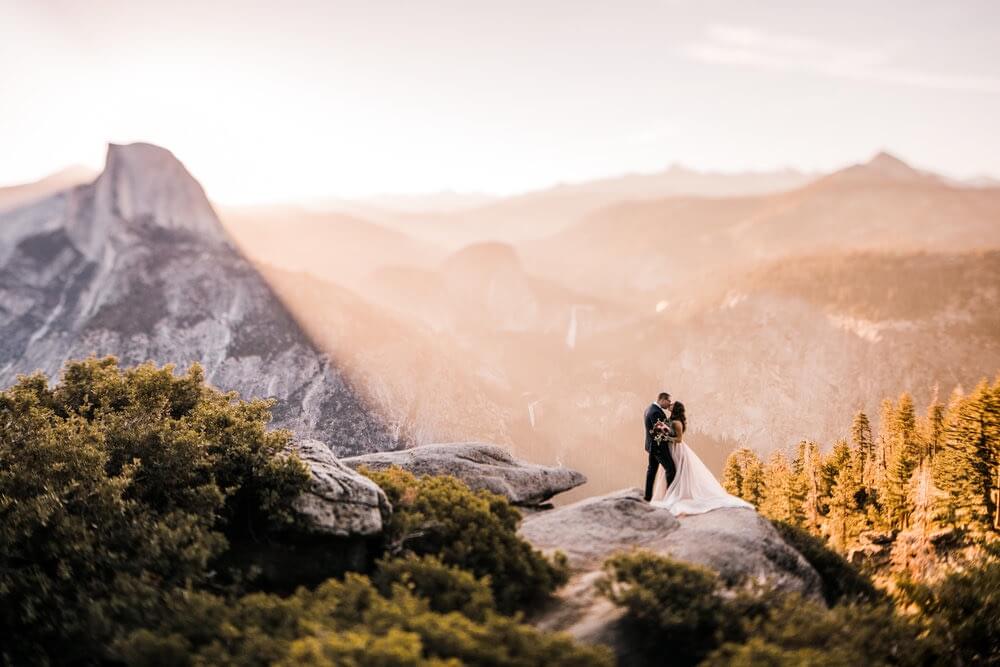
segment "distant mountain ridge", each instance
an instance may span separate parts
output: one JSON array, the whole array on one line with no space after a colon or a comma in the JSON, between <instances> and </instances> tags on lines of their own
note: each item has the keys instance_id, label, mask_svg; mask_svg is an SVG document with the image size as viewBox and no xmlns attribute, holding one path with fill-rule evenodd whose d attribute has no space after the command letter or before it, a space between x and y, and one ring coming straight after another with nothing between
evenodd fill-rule
<instances>
[{"instance_id":1,"label":"distant mountain ridge","mask_svg":"<svg viewBox=\"0 0 1000 667\"><path fill-rule=\"evenodd\" d=\"M67 359L114 353L126 365L150 360L184 366L196 360L205 366L208 381L224 390L238 390L245 397L276 397L276 424L294 428L299 435L321 438L342 454L397 447L404 439L377 416L332 360L320 352L257 272L230 241L201 187L169 151L147 144L109 147L106 168L96 180L0 215L0 383L9 384L16 374L42 370L53 376Z\"/></svg>"},{"instance_id":2,"label":"distant mountain ridge","mask_svg":"<svg viewBox=\"0 0 1000 667\"><path fill-rule=\"evenodd\" d=\"M372 211L372 217L418 237L453 248L483 240L493 240L511 243L543 238L567 228L585 217L611 205L625 201L648 201L677 196L732 197L776 193L802 186L816 179L817 175L788 170L769 172L725 173L700 172L675 165L665 170L650 174L631 174L576 183L559 185L495 200L478 207L465 207L460 210L426 212L386 218L383 211Z\"/></svg>"},{"instance_id":3,"label":"distant mountain ridge","mask_svg":"<svg viewBox=\"0 0 1000 667\"><path fill-rule=\"evenodd\" d=\"M92 181L98 174L92 170L82 166L72 166L58 171L34 182L0 188L0 213L44 198L57 192Z\"/></svg>"},{"instance_id":4,"label":"distant mountain ridge","mask_svg":"<svg viewBox=\"0 0 1000 667\"><path fill-rule=\"evenodd\" d=\"M881 151L866 162L850 166L832 173L819 180L831 179L841 181L857 180L870 182L874 180L902 182L925 184L945 184L944 179L938 175L931 172L922 171L914 168L897 157L885 151Z\"/></svg>"},{"instance_id":5,"label":"distant mountain ridge","mask_svg":"<svg viewBox=\"0 0 1000 667\"><path fill-rule=\"evenodd\" d=\"M672 197L655 200L621 202L602 209L546 239L520 243L519 248L529 269L543 275L573 280L595 291L644 291L677 286L700 277L749 268L753 264L806 253L869 250L906 251L963 251L1000 246L1000 190L958 187L937 176L917 170L883 152L864 164L851 166L793 190L776 194L726 198Z\"/></svg>"}]
</instances>

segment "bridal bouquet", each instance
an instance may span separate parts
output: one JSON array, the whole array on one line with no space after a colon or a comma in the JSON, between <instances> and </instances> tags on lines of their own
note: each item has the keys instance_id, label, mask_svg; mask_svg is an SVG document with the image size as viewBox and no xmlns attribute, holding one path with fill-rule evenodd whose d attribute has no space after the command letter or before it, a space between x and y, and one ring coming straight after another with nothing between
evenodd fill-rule
<instances>
[{"instance_id":1,"label":"bridal bouquet","mask_svg":"<svg viewBox=\"0 0 1000 667\"><path fill-rule=\"evenodd\" d=\"M669 442L672 438L670 427L666 421L660 419L655 422L653 429L649 432L653 435L653 440L658 444L665 442Z\"/></svg>"}]
</instances>

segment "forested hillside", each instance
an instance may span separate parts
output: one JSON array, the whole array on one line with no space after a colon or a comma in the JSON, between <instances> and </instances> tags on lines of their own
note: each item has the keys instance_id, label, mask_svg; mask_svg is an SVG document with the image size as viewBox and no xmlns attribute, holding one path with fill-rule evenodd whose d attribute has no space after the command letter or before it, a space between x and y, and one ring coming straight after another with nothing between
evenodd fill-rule
<instances>
[{"instance_id":1,"label":"forested hillside","mask_svg":"<svg viewBox=\"0 0 1000 667\"><path fill-rule=\"evenodd\" d=\"M908 393L882 402L878 430L873 430L869 416L859 411L844 429L845 437L826 449L819 443L802 441L790 451L777 450L764 460L746 447L731 454L725 466L724 483L728 490L754 503L767 516L799 526L828 539L830 544L859 564L870 565L884 573L905 571L911 574L933 576L958 556L974 554L977 542L997 537L1000 525L1000 379L990 383L985 380L969 391L956 390L947 401L935 401L919 410Z\"/></svg>"}]
</instances>

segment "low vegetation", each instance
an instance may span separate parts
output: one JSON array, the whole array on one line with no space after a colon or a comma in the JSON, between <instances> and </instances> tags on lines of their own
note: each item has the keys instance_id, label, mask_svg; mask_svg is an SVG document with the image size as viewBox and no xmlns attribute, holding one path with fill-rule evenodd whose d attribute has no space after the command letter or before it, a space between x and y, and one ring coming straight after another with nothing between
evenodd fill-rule
<instances>
[{"instance_id":1,"label":"low vegetation","mask_svg":"<svg viewBox=\"0 0 1000 667\"><path fill-rule=\"evenodd\" d=\"M192 588L213 586L217 581L210 564L226 550L228 536L252 532L258 534L292 523L291 502L305 486L309 476L301 462L285 453L290 434L266 429L269 404L262 401L240 402L205 385L201 369L195 366L177 378L170 367L140 366L124 371L111 358L68 364L60 384L51 388L41 374L24 378L0 395L0 619L5 637L4 658L15 665L40 661L47 656L70 662L97 655L125 627L144 623L161 611L163 599Z\"/></svg>"},{"instance_id":2,"label":"low vegetation","mask_svg":"<svg viewBox=\"0 0 1000 667\"><path fill-rule=\"evenodd\" d=\"M566 637L539 632L506 614L549 592L565 579L565 567L551 563L514 534L519 515L502 497L472 491L453 478L417 479L395 470L380 477L399 510L389 524L389 550L370 572L352 573L282 596L256 589L253 569L230 569L229 545L282 540L298 523L292 502L307 487L309 472L289 450L291 433L268 429L270 402L241 400L207 386L198 365L177 376L171 366L121 369L112 357L69 363L56 387L40 374L23 378L0 394L0 658L2 664L310 665L396 666L413 665L611 665L608 650L578 646Z\"/></svg>"},{"instance_id":3,"label":"low vegetation","mask_svg":"<svg viewBox=\"0 0 1000 667\"><path fill-rule=\"evenodd\" d=\"M462 567L478 577L487 577L500 611L512 613L542 599L567 581L569 571L561 555L553 563L519 537L516 531L521 518L520 512L503 497L485 490L473 491L452 476L417 476L398 468L392 468L383 472L360 470L384 489L394 509L385 531L389 554L435 555L444 564Z\"/></svg>"},{"instance_id":4,"label":"low vegetation","mask_svg":"<svg viewBox=\"0 0 1000 667\"><path fill-rule=\"evenodd\" d=\"M840 554L830 548L823 540L800 528L782 521L771 521L778 532L787 543L798 551L820 576L823 597L829 606L844 602L855 601L876 602L886 600L885 594L876 587L870 578L859 571Z\"/></svg>"},{"instance_id":5,"label":"low vegetation","mask_svg":"<svg viewBox=\"0 0 1000 667\"><path fill-rule=\"evenodd\" d=\"M850 667L856 665L1000 665L1000 544L987 545L982 562L934 583L902 583L896 600L873 590L863 574L846 572L851 567L845 560L825 572L849 575L854 590L841 590L834 604L749 585L745 590L726 590L715 573L640 550L608 559L599 589L625 609L630 642L638 649L645 664L661 664L668 656L672 664L725 666L732 665L813 665ZM829 563L837 554L824 554Z\"/></svg>"},{"instance_id":6,"label":"low vegetation","mask_svg":"<svg viewBox=\"0 0 1000 667\"><path fill-rule=\"evenodd\" d=\"M486 666L534 667L538 665L604 667L613 664L608 650L578 646L565 636L543 633L489 609L479 622L456 611L442 614L431 609L433 603L408 590L404 585L394 584L384 596L367 577L349 573L343 581L331 579L313 590L303 589L287 597L256 593L234 600L199 593L176 598L160 626L134 631L115 645L115 656L130 665L196 664L209 665L296 665L382 667L481 665Z\"/></svg>"},{"instance_id":7,"label":"low vegetation","mask_svg":"<svg viewBox=\"0 0 1000 667\"><path fill-rule=\"evenodd\" d=\"M260 665L350 665L355 667L454 666L609 666L614 660L608 648L578 645L567 636L542 632L523 623L521 615L567 580L565 559L549 560L516 535L520 515L503 497L471 489L451 477L417 477L398 469L368 474L384 488L395 508L385 532L384 554L365 572L333 573L317 586L302 585L286 596L259 589L253 568L240 569L229 545L283 540L299 526L293 502L307 485L310 473L290 451L291 433L268 429L270 403L244 400L208 387L197 365L178 375L171 366L122 369L110 358L69 363L55 387L40 375L25 377L0 394L0 657L3 664ZM716 573L641 551L609 558L598 590L625 610L632 645L646 664L771 665L1000 665L1000 547L989 535L981 508L966 515L985 522L979 558L937 580L900 580L892 599L800 524L776 522L777 529L820 573L825 601L781 594L753 583L740 590L727 589Z\"/></svg>"}]
</instances>

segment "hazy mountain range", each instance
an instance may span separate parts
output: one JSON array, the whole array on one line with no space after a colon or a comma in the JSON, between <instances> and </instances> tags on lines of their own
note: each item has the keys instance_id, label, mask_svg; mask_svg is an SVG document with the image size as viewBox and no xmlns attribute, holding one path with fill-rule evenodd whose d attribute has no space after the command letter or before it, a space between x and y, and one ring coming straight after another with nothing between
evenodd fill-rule
<instances>
[{"instance_id":1,"label":"hazy mountain range","mask_svg":"<svg viewBox=\"0 0 1000 667\"><path fill-rule=\"evenodd\" d=\"M910 167L888 153L832 174L711 175L673 168L657 175L633 175L486 201L459 197L353 202L324 211L293 205L221 209L221 226L200 188L164 150L144 147L112 147L105 172L96 180L0 215L0 368L5 382L20 370L56 370L63 359L94 351L115 352L127 360L202 361L219 386L280 398L279 419L334 443L339 451L392 447L408 442L483 439L504 444L534 461L570 464L592 477L587 493L638 483L644 466L639 415L655 392L665 387L687 403L692 422L691 443L715 466L739 442L767 451L808 438L827 444L845 433L854 411L862 407L875 416L882 397L908 389L920 404L1000 370L1000 188L966 186Z\"/></svg>"},{"instance_id":2,"label":"hazy mountain range","mask_svg":"<svg viewBox=\"0 0 1000 667\"><path fill-rule=\"evenodd\" d=\"M97 174L88 168L80 166L72 166L52 174L35 182L0 188L0 213L44 198L55 193L93 180Z\"/></svg>"}]
</instances>

